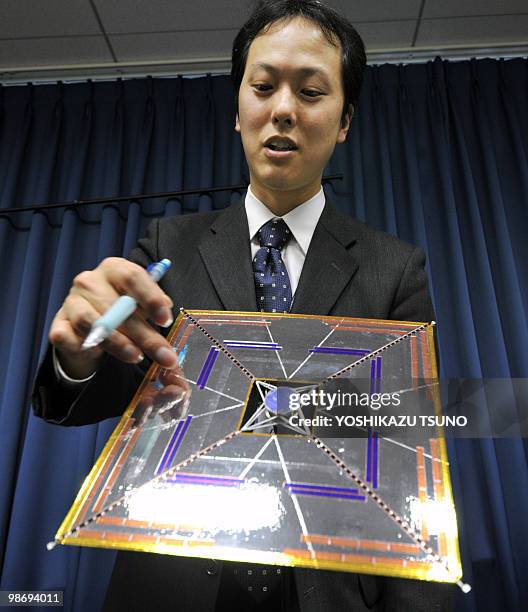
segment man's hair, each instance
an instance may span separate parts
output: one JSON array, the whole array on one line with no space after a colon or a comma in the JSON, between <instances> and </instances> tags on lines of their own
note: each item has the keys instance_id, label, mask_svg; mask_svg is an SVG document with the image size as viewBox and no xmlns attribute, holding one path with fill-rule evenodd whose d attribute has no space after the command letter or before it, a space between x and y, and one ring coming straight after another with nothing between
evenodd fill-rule
<instances>
[{"instance_id":1,"label":"man's hair","mask_svg":"<svg viewBox=\"0 0 528 612\"><path fill-rule=\"evenodd\" d=\"M329 43L335 46L340 42L342 53L342 81L345 100L342 115L343 119L351 103L356 110L358 102L366 59L364 43L356 30L349 20L317 0L259 0L250 16L238 33L233 43L231 74L235 90L236 102L238 107L238 95L243 76L250 47L255 38L261 33L267 31L275 22L301 17L310 21L319 26Z\"/></svg>"}]
</instances>

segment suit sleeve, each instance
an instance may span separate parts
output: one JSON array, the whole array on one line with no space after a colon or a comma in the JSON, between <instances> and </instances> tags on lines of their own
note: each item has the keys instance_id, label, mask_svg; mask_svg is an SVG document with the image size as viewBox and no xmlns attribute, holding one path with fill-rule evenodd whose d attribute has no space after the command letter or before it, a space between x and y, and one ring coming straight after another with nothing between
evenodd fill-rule
<instances>
[{"instance_id":1,"label":"suit sleeve","mask_svg":"<svg viewBox=\"0 0 528 612\"><path fill-rule=\"evenodd\" d=\"M35 415L51 423L69 426L95 423L107 418L120 416L131 401L150 364L146 358L139 366L124 363L107 354L99 369L93 378L84 385L74 389L58 381L54 371L51 346L48 346L45 356L38 369L32 393L32 406ZM131 252L129 259L143 266L158 259L158 219L149 226L146 238L140 240L137 247Z\"/></svg>"},{"instance_id":2,"label":"suit sleeve","mask_svg":"<svg viewBox=\"0 0 528 612\"><path fill-rule=\"evenodd\" d=\"M405 321L429 322L435 319L434 311L428 287L427 275L425 271L425 254L421 248L416 247L411 253L405 265L393 303L391 307L390 319Z\"/></svg>"}]
</instances>

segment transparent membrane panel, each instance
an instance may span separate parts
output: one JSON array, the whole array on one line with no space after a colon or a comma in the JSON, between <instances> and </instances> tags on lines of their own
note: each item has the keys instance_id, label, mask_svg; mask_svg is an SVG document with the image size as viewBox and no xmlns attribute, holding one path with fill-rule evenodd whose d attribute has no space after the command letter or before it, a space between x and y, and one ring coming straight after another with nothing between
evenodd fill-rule
<instances>
[{"instance_id":1,"label":"transparent membrane panel","mask_svg":"<svg viewBox=\"0 0 528 612\"><path fill-rule=\"evenodd\" d=\"M168 337L178 355L183 377L152 367L88 477L55 537L56 543L139 550L158 553L367 573L451 582L461 578L456 521L443 433L440 427L410 429L404 438L390 435L392 430L374 425L339 425L339 417L376 415L373 398L399 393L398 415L437 415L440 410L432 328L430 324L282 314L182 311ZM356 403L344 402L355 393Z\"/></svg>"}]
</instances>

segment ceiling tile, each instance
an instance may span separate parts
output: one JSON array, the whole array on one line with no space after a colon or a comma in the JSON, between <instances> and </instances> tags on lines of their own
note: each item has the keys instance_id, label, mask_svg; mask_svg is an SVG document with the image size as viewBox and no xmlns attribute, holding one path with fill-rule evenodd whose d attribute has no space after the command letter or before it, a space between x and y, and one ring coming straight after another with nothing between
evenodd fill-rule
<instances>
[{"instance_id":1,"label":"ceiling tile","mask_svg":"<svg viewBox=\"0 0 528 612\"><path fill-rule=\"evenodd\" d=\"M187 30L228 29L238 30L249 14L250 3L246 0L195 0L191 3L167 0L94 0L105 29L109 33L161 32ZM379 0L375 2L368 0L356 0L352 3L348 0L329 0L328 4L342 12L354 22L403 20L417 18L421 0L400 0L396 3L392 0Z\"/></svg>"},{"instance_id":2,"label":"ceiling tile","mask_svg":"<svg viewBox=\"0 0 528 612\"><path fill-rule=\"evenodd\" d=\"M122 35L110 35L109 39L119 61L155 60L213 57L230 56L232 41L237 30L221 30L219 31L195 32L179 32L148 34Z\"/></svg>"},{"instance_id":3,"label":"ceiling tile","mask_svg":"<svg viewBox=\"0 0 528 612\"><path fill-rule=\"evenodd\" d=\"M193 0L193 2L168 0L94 0L105 30L110 33L161 32L187 30L202 30L233 29L238 30L248 15L247 3L243 0Z\"/></svg>"},{"instance_id":4,"label":"ceiling tile","mask_svg":"<svg viewBox=\"0 0 528 612\"><path fill-rule=\"evenodd\" d=\"M368 51L411 47L416 21L398 21L396 22L362 23L357 23L357 29L364 41L368 55Z\"/></svg>"},{"instance_id":5,"label":"ceiling tile","mask_svg":"<svg viewBox=\"0 0 528 612\"><path fill-rule=\"evenodd\" d=\"M421 0L399 0L395 2L394 0L355 0L327 0L326 4L334 8L348 17L354 24L363 21L391 21L416 19L419 14Z\"/></svg>"},{"instance_id":6,"label":"ceiling tile","mask_svg":"<svg viewBox=\"0 0 528 612\"><path fill-rule=\"evenodd\" d=\"M443 0L440 2L437 0L426 0L423 13L423 19L431 18L448 17L490 15L528 13L528 4L526 0L462 0Z\"/></svg>"},{"instance_id":7,"label":"ceiling tile","mask_svg":"<svg viewBox=\"0 0 528 612\"><path fill-rule=\"evenodd\" d=\"M21 66L62 65L112 61L104 37L100 36L77 36L73 37L0 40L0 68Z\"/></svg>"},{"instance_id":8,"label":"ceiling tile","mask_svg":"<svg viewBox=\"0 0 528 612\"><path fill-rule=\"evenodd\" d=\"M480 17L461 17L449 19L443 19L425 20L421 23L416 43L417 47L425 47L451 45L466 45L504 43L511 43L528 42L528 15L518 15L514 16Z\"/></svg>"},{"instance_id":9,"label":"ceiling tile","mask_svg":"<svg viewBox=\"0 0 528 612\"><path fill-rule=\"evenodd\" d=\"M100 34L100 28L88 0L42 0L35 2L35 0L0 0L0 39L7 38L15 38L85 34Z\"/></svg>"},{"instance_id":10,"label":"ceiling tile","mask_svg":"<svg viewBox=\"0 0 528 612\"><path fill-rule=\"evenodd\" d=\"M237 30L221 30L202 32L180 32L125 35L121 34L108 36L119 61L126 61L191 58L222 56L230 56L232 42ZM365 42L367 49L389 49L407 47L411 44L415 26L415 21L403 21L399 22L358 23L358 30Z\"/></svg>"}]
</instances>

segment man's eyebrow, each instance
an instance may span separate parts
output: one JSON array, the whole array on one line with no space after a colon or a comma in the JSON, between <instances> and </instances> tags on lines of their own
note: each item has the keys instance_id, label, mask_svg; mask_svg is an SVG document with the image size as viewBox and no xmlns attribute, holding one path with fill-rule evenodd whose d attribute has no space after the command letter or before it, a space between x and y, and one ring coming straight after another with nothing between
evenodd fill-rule
<instances>
[{"instance_id":1,"label":"man's eyebrow","mask_svg":"<svg viewBox=\"0 0 528 612\"><path fill-rule=\"evenodd\" d=\"M319 68L315 67L302 67L294 70L298 73L303 77L317 76L320 77L329 83L329 79L327 73L323 70ZM261 69L275 75L281 71L274 66L269 64L260 62L256 62L250 66L248 71L251 72Z\"/></svg>"}]
</instances>

